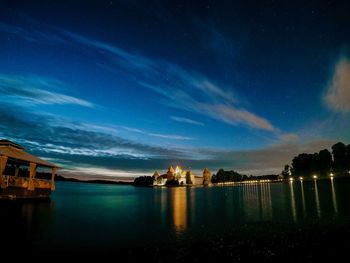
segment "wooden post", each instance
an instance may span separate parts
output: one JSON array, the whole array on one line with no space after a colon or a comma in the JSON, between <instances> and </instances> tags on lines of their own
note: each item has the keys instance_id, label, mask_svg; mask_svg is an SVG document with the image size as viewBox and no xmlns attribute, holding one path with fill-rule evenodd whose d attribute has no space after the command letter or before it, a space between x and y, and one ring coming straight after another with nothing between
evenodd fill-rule
<instances>
[{"instance_id":1,"label":"wooden post","mask_svg":"<svg viewBox=\"0 0 350 263\"><path fill-rule=\"evenodd\" d=\"M37 165L36 163L30 163L30 172L28 186L28 190L33 191L34 191L35 188L34 185L33 179L35 178Z\"/></svg>"},{"instance_id":2,"label":"wooden post","mask_svg":"<svg viewBox=\"0 0 350 263\"><path fill-rule=\"evenodd\" d=\"M57 172L57 168L55 167L53 167L52 170L51 185L51 191L54 191L55 189L54 179Z\"/></svg>"},{"instance_id":3,"label":"wooden post","mask_svg":"<svg viewBox=\"0 0 350 263\"><path fill-rule=\"evenodd\" d=\"M3 184L2 186L3 180L3 174L5 170L6 166L6 165L8 158L7 156L0 156L0 187L3 188ZM5 185L4 186L5 188Z\"/></svg>"},{"instance_id":4,"label":"wooden post","mask_svg":"<svg viewBox=\"0 0 350 263\"><path fill-rule=\"evenodd\" d=\"M20 165L16 164L15 169L15 177L18 177L19 171L19 166Z\"/></svg>"}]
</instances>

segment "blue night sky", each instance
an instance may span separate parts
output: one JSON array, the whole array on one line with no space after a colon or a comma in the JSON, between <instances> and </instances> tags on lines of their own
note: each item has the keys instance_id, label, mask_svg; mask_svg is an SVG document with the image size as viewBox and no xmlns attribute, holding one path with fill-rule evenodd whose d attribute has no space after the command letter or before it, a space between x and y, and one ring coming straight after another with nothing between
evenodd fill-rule
<instances>
[{"instance_id":1,"label":"blue night sky","mask_svg":"<svg viewBox=\"0 0 350 263\"><path fill-rule=\"evenodd\" d=\"M350 144L350 22L349 7L340 1L225 1L20 1L0 1L0 138L10 139L25 146L30 152L62 166L61 174L90 179L95 178L126 179L141 175L150 175L156 170L163 171L170 165L181 165L198 173L206 166L214 172L219 168L232 169L245 173L257 175L279 172L297 153L318 151L340 141Z\"/></svg>"}]
</instances>

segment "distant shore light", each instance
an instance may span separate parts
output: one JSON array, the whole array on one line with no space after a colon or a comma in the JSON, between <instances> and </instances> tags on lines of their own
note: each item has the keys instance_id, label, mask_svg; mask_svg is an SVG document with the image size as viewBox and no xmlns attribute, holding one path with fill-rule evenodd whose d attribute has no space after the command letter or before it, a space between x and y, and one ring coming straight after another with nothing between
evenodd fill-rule
<instances>
[{"instance_id":1,"label":"distant shore light","mask_svg":"<svg viewBox=\"0 0 350 263\"><path fill-rule=\"evenodd\" d=\"M302 182L303 178L303 177L299 177L299 178Z\"/></svg>"},{"instance_id":2,"label":"distant shore light","mask_svg":"<svg viewBox=\"0 0 350 263\"><path fill-rule=\"evenodd\" d=\"M316 179L317 179L317 175L313 175L313 178Z\"/></svg>"}]
</instances>

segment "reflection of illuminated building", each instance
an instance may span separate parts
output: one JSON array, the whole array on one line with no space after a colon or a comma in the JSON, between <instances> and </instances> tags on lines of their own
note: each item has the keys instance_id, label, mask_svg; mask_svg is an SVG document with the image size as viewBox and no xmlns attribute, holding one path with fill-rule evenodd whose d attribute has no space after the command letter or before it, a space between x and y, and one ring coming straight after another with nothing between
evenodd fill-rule
<instances>
[{"instance_id":1,"label":"reflection of illuminated building","mask_svg":"<svg viewBox=\"0 0 350 263\"><path fill-rule=\"evenodd\" d=\"M184 188L173 188L171 193L172 195L172 199L173 217L173 221L176 231L180 231L181 232L185 230L187 226L187 190Z\"/></svg>"}]
</instances>

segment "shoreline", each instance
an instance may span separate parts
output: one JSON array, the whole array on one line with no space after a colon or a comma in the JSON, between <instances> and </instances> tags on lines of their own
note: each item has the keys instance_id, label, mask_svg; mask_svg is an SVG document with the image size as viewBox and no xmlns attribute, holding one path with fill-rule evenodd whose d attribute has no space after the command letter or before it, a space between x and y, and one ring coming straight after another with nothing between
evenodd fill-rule
<instances>
[{"instance_id":1,"label":"shoreline","mask_svg":"<svg viewBox=\"0 0 350 263\"><path fill-rule=\"evenodd\" d=\"M350 174L343 174L341 175L337 175L333 177L326 176L315 179L311 178L306 178L304 177L301 181L298 177L293 179L292 182L290 179L272 180L251 180L253 181L248 180L239 182L224 182L214 183L207 185L172 185L168 186L164 185L142 185L136 184L132 181L128 182L122 181L98 180L81 180L73 178L67 178L59 175L55 182L68 182L81 183L96 184L119 185L131 185L137 187L147 187L162 188L167 187L165 188L182 187L206 187L221 186L219 187L226 186L237 186L257 184L283 183L288 183L295 182L295 183L320 181L329 180L335 180L347 178L350 178Z\"/></svg>"}]
</instances>

